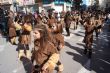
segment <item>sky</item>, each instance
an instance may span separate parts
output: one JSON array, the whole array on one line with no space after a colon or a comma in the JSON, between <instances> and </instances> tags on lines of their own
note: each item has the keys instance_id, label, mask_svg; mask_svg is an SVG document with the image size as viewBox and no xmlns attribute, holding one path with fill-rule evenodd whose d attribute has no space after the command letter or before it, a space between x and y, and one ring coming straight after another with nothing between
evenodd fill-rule
<instances>
[{"instance_id":1,"label":"sky","mask_svg":"<svg viewBox=\"0 0 110 73\"><path fill-rule=\"evenodd\" d=\"M86 1L88 0L82 0L84 5L85 3L86 5Z\"/></svg>"}]
</instances>

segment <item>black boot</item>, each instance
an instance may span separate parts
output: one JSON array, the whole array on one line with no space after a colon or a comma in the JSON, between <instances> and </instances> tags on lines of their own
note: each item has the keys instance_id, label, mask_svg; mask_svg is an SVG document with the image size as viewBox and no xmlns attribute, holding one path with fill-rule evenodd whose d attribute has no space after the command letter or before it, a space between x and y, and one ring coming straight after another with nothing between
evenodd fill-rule
<instances>
[{"instance_id":1,"label":"black boot","mask_svg":"<svg viewBox=\"0 0 110 73\"><path fill-rule=\"evenodd\" d=\"M84 49L84 54L87 54L87 49Z\"/></svg>"},{"instance_id":2,"label":"black boot","mask_svg":"<svg viewBox=\"0 0 110 73\"><path fill-rule=\"evenodd\" d=\"M69 28L66 27L67 36L70 36L70 33Z\"/></svg>"},{"instance_id":3,"label":"black boot","mask_svg":"<svg viewBox=\"0 0 110 73\"><path fill-rule=\"evenodd\" d=\"M92 56L92 50L89 50L88 57L89 58L93 57Z\"/></svg>"},{"instance_id":4,"label":"black boot","mask_svg":"<svg viewBox=\"0 0 110 73\"><path fill-rule=\"evenodd\" d=\"M98 34L100 33L96 32L96 38L98 38Z\"/></svg>"}]
</instances>

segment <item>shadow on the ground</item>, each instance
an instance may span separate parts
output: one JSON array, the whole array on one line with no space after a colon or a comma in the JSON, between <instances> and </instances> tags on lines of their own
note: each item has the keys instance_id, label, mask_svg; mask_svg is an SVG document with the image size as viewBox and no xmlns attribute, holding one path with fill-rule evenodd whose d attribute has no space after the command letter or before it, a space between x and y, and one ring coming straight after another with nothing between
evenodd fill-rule
<instances>
[{"instance_id":1,"label":"shadow on the ground","mask_svg":"<svg viewBox=\"0 0 110 73\"><path fill-rule=\"evenodd\" d=\"M68 54L72 56L73 56L73 60L74 60L79 63L85 68L90 71L91 71L90 67L85 65L88 61L90 59L86 59L88 58L83 55L78 54L71 52L65 52Z\"/></svg>"},{"instance_id":2,"label":"shadow on the ground","mask_svg":"<svg viewBox=\"0 0 110 73\"><path fill-rule=\"evenodd\" d=\"M76 30L78 29L72 28L69 29L72 30Z\"/></svg>"},{"instance_id":3,"label":"shadow on the ground","mask_svg":"<svg viewBox=\"0 0 110 73\"><path fill-rule=\"evenodd\" d=\"M74 46L67 42L65 42L66 46L70 47L69 48L74 50L78 52L79 53L70 52L72 51L67 51L66 53L72 56L73 56L73 60L74 60L79 63L84 67L87 69L97 73L110 73L110 52L109 54L110 50L110 28L107 27L109 26L105 25L104 29L103 27L103 32L100 34L98 38L94 38L93 49L93 53L90 64L90 68L85 66L84 64L86 64L87 60L88 60L83 53L83 49L78 47ZM86 46L82 43L77 43L77 45L85 47L83 46ZM81 35L76 35L79 36ZM83 33L82 31L81 33Z\"/></svg>"},{"instance_id":4,"label":"shadow on the ground","mask_svg":"<svg viewBox=\"0 0 110 73\"><path fill-rule=\"evenodd\" d=\"M78 31L78 33L83 33L84 34L86 32Z\"/></svg>"},{"instance_id":5,"label":"shadow on the ground","mask_svg":"<svg viewBox=\"0 0 110 73\"><path fill-rule=\"evenodd\" d=\"M85 47L86 46L82 43L77 43L77 45Z\"/></svg>"},{"instance_id":6,"label":"shadow on the ground","mask_svg":"<svg viewBox=\"0 0 110 73\"><path fill-rule=\"evenodd\" d=\"M79 53L70 52L72 51L67 51L66 53L72 56L73 56L73 60L74 60L79 63L88 70L90 70L90 67L85 66L85 65L88 60L88 59L83 53L83 49L75 46L73 46L67 42L65 42L65 45L70 48L78 52Z\"/></svg>"},{"instance_id":7,"label":"shadow on the ground","mask_svg":"<svg viewBox=\"0 0 110 73\"><path fill-rule=\"evenodd\" d=\"M78 47L74 46L67 42L65 42L65 46L69 47L69 48L77 51L78 53L83 54L83 49Z\"/></svg>"},{"instance_id":8,"label":"shadow on the ground","mask_svg":"<svg viewBox=\"0 0 110 73\"><path fill-rule=\"evenodd\" d=\"M91 60L91 69L97 73L110 73L110 52L109 54L110 50L110 32L108 26L109 25L105 25L103 29L103 31L99 36L99 37L94 39L93 50L93 58Z\"/></svg>"},{"instance_id":9,"label":"shadow on the ground","mask_svg":"<svg viewBox=\"0 0 110 73\"><path fill-rule=\"evenodd\" d=\"M76 36L80 36L83 37L85 36L77 33L72 33L75 34Z\"/></svg>"},{"instance_id":10,"label":"shadow on the ground","mask_svg":"<svg viewBox=\"0 0 110 73\"><path fill-rule=\"evenodd\" d=\"M84 37L84 35L81 35L85 33L84 31L78 31L77 33L73 32L70 31L70 33L75 35L78 36ZM77 30L77 29L76 28L76 30Z\"/></svg>"}]
</instances>

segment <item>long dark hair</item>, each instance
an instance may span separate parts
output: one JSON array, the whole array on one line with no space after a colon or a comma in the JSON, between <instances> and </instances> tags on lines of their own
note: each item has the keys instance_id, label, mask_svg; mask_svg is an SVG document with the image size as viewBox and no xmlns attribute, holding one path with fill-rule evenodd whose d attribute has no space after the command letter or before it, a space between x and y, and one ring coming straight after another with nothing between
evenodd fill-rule
<instances>
[{"instance_id":1,"label":"long dark hair","mask_svg":"<svg viewBox=\"0 0 110 73\"><path fill-rule=\"evenodd\" d=\"M40 45L41 48L45 48L45 47L49 40L50 42L51 38L51 34L50 36L47 26L42 24L39 24L35 26L34 31L37 30L41 33L40 34L41 37L39 41Z\"/></svg>"},{"instance_id":2,"label":"long dark hair","mask_svg":"<svg viewBox=\"0 0 110 73\"><path fill-rule=\"evenodd\" d=\"M63 25L59 23L54 25L56 26L56 29L55 31L52 32L57 33L62 33L63 31Z\"/></svg>"},{"instance_id":3,"label":"long dark hair","mask_svg":"<svg viewBox=\"0 0 110 73\"><path fill-rule=\"evenodd\" d=\"M25 15L23 18L23 23L31 23L32 21L31 17L29 16L31 15Z\"/></svg>"}]
</instances>

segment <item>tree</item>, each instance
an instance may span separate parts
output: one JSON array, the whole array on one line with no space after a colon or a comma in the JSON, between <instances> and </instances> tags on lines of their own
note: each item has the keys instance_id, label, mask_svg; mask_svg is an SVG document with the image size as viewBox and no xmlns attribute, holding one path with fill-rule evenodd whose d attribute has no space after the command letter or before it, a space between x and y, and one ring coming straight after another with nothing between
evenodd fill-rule
<instances>
[{"instance_id":1,"label":"tree","mask_svg":"<svg viewBox=\"0 0 110 73\"><path fill-rule=\"evenodd\" d=\"M81 2L82 3L84 2L81 0L73 0L73 5L74 3L75 8L79 10L80 6Z\"/></svg>"}]
</instances>

